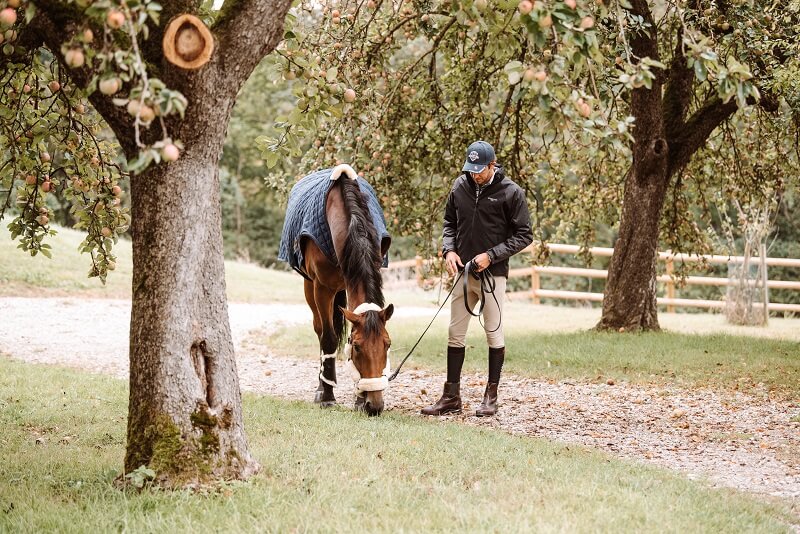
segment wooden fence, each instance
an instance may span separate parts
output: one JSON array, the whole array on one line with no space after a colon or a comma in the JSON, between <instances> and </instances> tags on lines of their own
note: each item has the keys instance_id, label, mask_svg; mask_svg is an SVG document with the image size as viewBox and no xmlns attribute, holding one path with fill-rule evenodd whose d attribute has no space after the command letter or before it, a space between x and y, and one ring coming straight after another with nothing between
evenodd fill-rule
<instances>
[{"instance_id":1,"label":"wooden fence","mask_svg":"<svg viewBox=\"0 0 800 534\"><path fill-rule=\"evenodd\" d=\"M536 304L540 304L542 299L573 300L603 302L603 293L547 289L542 289L542 278L556 276L579 277L597 279L607 279L608 270L569 267L535 266L511 269L508 278L531 277L531 290L508 293L511 299L529 299ZM658 260L665 262L665 274L657 277L658 282L665 284L665 297L657 297L658 305L666 306L668 312L673 312L676 307L692 307L712 309L721 309L725 307L724 297L718 300L690 299L676 297L678 282L671 276L677 263L698 263L719 264L742 263L744 258L740 256L674 254L668 251L658 253ZM414 259L391 262L388 271L407 269L414 273L414 277L389 283L394 287L413 286L421 286L425 283L424 272L426 261L418 256ZM726 286L736 284L726 277L687 276L682 283L692 286ZM766 288L771 289L800 290L800 281L766 280ZM800 267L800 259L767 257L764 262L767 266ZM547 244L551 253L560 254L576 254L581 250L578 245L557 244ZM800 304L767 302L767 311L786 311L800 313ZM614 248L592 247L587 250L594 257L610 257L613 253ZM534 254L534 248L528 247L521 252ZM761 261L757 257L750 260Z\"/></svg>"}]
</instances>

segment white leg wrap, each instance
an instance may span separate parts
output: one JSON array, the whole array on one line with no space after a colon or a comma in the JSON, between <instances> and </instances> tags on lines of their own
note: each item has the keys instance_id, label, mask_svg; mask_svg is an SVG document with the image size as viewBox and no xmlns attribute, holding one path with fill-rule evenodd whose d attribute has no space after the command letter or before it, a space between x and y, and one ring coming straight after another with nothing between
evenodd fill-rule
<instances>
[{"instance_id":1,"label":"white leg wrap","mask_svg":"<svg viewBox=\"0 0 800 534\"><path fill-rule=\"evenodd\" d=\"M332 387L337 387L337 382L329 379L324 376L324 367L323 365L326 360L331 359L336 359L336 353L331 354L322 354L320 357L320 364L319 379L326 384Z\"/></svg>"},{"instance_id":2,"label":"white leg wrap","mask_svg":"<svg viewBox=\"0 0 800 534\"><path fill-rule=\"evenodd\" d=\"M319 379L326 384L332 387L336 387L337 383L328 379L324 376L322 372L320 372L319 375Z\"/></svg>"}]
</instances>

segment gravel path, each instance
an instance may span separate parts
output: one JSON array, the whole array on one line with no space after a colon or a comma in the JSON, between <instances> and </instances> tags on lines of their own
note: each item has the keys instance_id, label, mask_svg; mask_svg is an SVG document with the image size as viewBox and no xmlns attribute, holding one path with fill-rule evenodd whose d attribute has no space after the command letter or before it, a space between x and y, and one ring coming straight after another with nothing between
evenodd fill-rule
<instances>
[{"instance_id":1,"label":"gravel path","mask_svg":"<svg viewBox=\"0 0 800 534\"><path fill-rule=\"evenodd\" d=\"M462 380L465 414L441 418L522 434L589 446L623 457L644 461L685 472L690 478L706 478L713 484L788 499L794 508L800 507L800 402L771 401L765 391L741 393L623 384L608 385L549 381L504 375L500 393L501 409L496 418L482 419L470 415L481 400L485 376L467 374ZM5 298L0 299L0 352L28 362L55 364L128 378L129 301L104 300ZM264 329L297 324L310 331L310 313L305 305L258 305L233 303L229 308L242 389L294 400L311 400L316 384L317 363L311 360L277 356L255 340L264 339ZM401 374L386 395L386 408L417 415L421 406L434 402L440 393L443 376L413 368ZM341 372L337 398L348 405L353 399L352 385ZM431 309L400 307L395 316L430 316ZM46 327L33 327L46 317Z\"/></svg>"}]
</instances>

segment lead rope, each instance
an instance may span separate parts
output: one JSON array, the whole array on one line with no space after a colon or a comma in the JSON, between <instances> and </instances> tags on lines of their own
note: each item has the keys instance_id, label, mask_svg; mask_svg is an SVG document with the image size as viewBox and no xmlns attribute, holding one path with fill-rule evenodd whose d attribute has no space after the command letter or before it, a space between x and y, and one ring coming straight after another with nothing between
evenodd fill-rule
<instances>
[{"instance_id":1,"label":"lead rope","mask_svg":"<svg viewBox=\"0 0 800 534\"><path fill-rule=\"evenodd\" d=\"M406 361L408 359L419 344L444 306L447 302L457 286L457 282L462 276L464 272L459 272L458 276L455 280L452 287L434 316L417 341L400 363L394 373L389 377L388 381L393 381L398 375L402 367Z\"/></svg>"},{"instance_id":2,"label":"lead rope","mask_svg":"<svg viewBox=\"0 0 800 534\"><path fill-rule=\"evenodd\" d=\"M464 271L460 271L454 282L452 287L434 316L418 339L414 345L400 363L395 371L387 380L392 382L398 375L402 367L407 360L419 344L450 297L457 286L459 280L463 277L464 303L465 307L470 315L478 317L481 325L485 330L486 328L483 322L480 322L480 316L485 305L485 297L484 292L487 291L491 293L498 307L498 312L500 309L499 303L495 294L496 283L491 272L487 270L481 271L474 271L472 260L465 265ZM481 304L477 314L476 314L469 308L467 298L467 286L468 278L463 276L465 273L470 273L481 281ZM498 326L493 330L487 332L492 333L498 330L502 323L502 315L500 315Z\"/></svg>"},{"instance_id":3,"label":"lead rope","mask_svg":"<svg viewBox=\"0 0 800 534\"><path fill-rule=\"evenodd\" d=\"M496 286L496 282L492 273L487 269L480 271L475 271L472 260L465 265L464 271L467 272L475 278L480 281L480 305L477 313L474 313L469 307L467 298L468 288L468 278L464 276L463 284L464 300L464 304L467 311L471 316L478 317L479 322L487 333L494 333L499 329L502 323L502 313L500 310L500 306L495 293ZM491 294L494 299L498 309L499 315L499 319L497 327L492 330L487 330L485 324L481 321L481 317L485 304L485 296L487 292Z\"/></svg>"}]
</instances>

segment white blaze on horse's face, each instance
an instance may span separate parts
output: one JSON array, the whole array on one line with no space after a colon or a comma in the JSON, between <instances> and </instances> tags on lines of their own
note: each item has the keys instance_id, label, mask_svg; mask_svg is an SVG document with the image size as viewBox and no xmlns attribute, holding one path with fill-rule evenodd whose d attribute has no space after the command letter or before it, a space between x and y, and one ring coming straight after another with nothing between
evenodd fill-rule
<instances>
[{"instance_id":1,"label":"white blaze on horse's face","mask_svg":"<svg viewBox=\"0 0 800 534\"><path fill-rule=\"evenodd\" d=\"M388 387L388 376L390 371L389 350L391 341L385 327L386 323L393 313L393 305L389 305L383 310L377 304L367 303L359 305L353 312L342 309L345 316L352 324L351 338L345 348L345 353L347 360L346 366L355 383L358 393L369 392L381 392ZM382 396L380 402L382 406Z\"/></svg>"}]
</instances>

